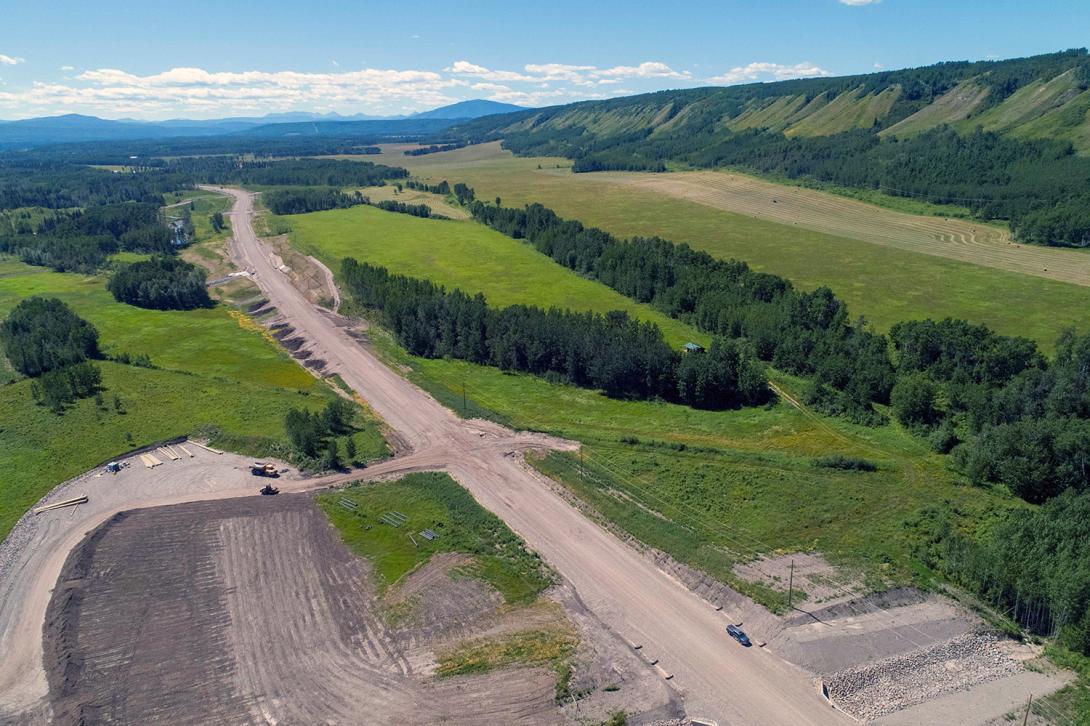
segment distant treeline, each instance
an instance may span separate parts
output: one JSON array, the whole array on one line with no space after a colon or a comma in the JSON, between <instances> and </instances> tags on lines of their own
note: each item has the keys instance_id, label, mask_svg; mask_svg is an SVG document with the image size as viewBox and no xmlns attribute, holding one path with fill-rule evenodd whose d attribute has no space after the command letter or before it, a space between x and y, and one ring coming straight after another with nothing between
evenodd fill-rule
<instances>
[{"instance_id":1,"label":"distant treeline","mask_svg":"<svg viewBox=\"0 0 1090 726\"><path fill-rule=\"evenodd\" d=\"M118 301L144 308L162 310L187 310L202 307L209 307L213 304L206 288L206 274L204 269L175 257L155 256L149 260L136 262L119 268L113 273L107 284L107 288Z\"/></svg>"},{"instance_id":2,"label":"distant treeline","mask_svg":"<svg viewBox=\"0 0 1090 726\"><path fill-rule=\"evenodd\" d=\"M707 254L657 238L617 239L607 233L560 217L540 204L512 210L478 202L469 206L474 218L512 237L525 239L558 263L713 334L740 342L777 368L810 379L805 401L825 413L843 415L859 423L880 423L884 417L871 404L887 402L900 422L928 439L937 451L953 454L952 461L976 483L1001 483L1029 502L1041 502L1065 490L1090 491L1090 335L1064 334L1054 361L1049 363L1029 339L999 335L985 327L955 320L906 322L893 326L889 337L870 332L849 317L846 305L825 288L803 293L778 276L751 271L743 262L718 260Z\"/></svg>"},{"instance_id":3,"label":"distant treeline","mask_svg":"<svg viewBox=\"0 0 1090 726\"><path fill-rule=\"evenodd\" d=\"M222 156L177 159L166 162L160 161L134 169L116 172L72 164L31 162L26 160L0 162L0 209L36 206L57 209L98 206L132 201L162 205L164 193L189 188L198 183L348 187L380 186L388 179L403 179L409 174L405 169L364 162L330 159L310 159L258 160Z\"/></svg>"},{"instance_id":4,"label":"distant treeline","mask_svg":"<svg viewBox=\"0 0 1090 726\"><path fill-rule=\"evenodd\" d=\"M436 185L431 185L411 179L402 184L406 188L436 194L443 196L453 195L458 203L465 205L475 200L475 193L473 189L464 183L457 183L452 186L445 179Z\"/></svg>"},{"instance_id":5,"label":"distant treeline","mask_svg":"<svg viewBox=\"0 0 1090 726\"><path fill-rule=\"evenodd\" d=\"M261 201L274 213L280 215L297 214L349 207L366 203L368 199L359 192L347 193L336 187L294 187L267 191L262 194Z\"/></svg>"},{"instance_id":6,"label":"distant treeline","mask_svg":"<svg viewBox=\"0 0 1090 726\"><path fill-rule=\"evenodd\" d=\"M666 344L657 326L633 320L618 310L605 315L516 305L500 309L489 308L483 295L470 296L459 290L448 291L430 282L396 275L349 258L343 262L342 272L346 288L361 305L381 311L383 323L392 330L409 353L426 357L450 357L509 370L526 372L600 390L613 397L662 398L704 408L728 408L767 402L771 396L762 368L744 348L729 341L715 341L710 351L680 355Z\"/></svg>"},{"instance_id":7,"label":"distant treeline","mask_svg":"<svg viewBox=\"0 0 1090 726\"><path fill-rule=\"evenodd\" d=\"M399 179L408 177L406 169L365 162L331 159L250 160L232 157L200 157L202 158L173 160L163 168L164 173L178 175L191 180L215 183L228 183L252 185L289 186L293 185L343 187L382 186L386 179Z\"/></svg>"},{"instance_id":8,"label":"distant treeline","mask_svg":"<svg viewBox=\"0 0 1090 726\"><path fill-rule=\"evenodd\" d=\"M26 229L0 235L0 252L15 254L25 263L49 267L58 272L69 271L91 273L105 265L109 256L121 250L156 253L169 253L173 250L171 232L162 219L158 203L135 202L92 207L85 210L63 211L45 217L33 232Z\"/></svg>"},{"instance_id":9,"label":"distant treeline","mask_svg":"<svg viewBox=\"0 0 1090 726\"><path fill-rule=\"evenodd\" d=\"M273 137L248 137L227 134L222 136L182 137L162 139L84 142L48 145L28 150L0 151L0 164L14 160L22 162L149 167L164 166L170 163L161 157L223 155L242 155L263 158L346 155L373 155L382 153L380 148L369 144L374 141L357 138L338 138L311 136Z\"/></svg>"},{"instance_id":10,"label":"distant treeline","mask_svg":"<svg viewBox=\"0 0 1090 726\"><path fill-rule=\"evenodd\" d=\"M425 204L415 204L405 203L393 200L380 200L382 201L373 202L372 205L385 211L401 213L423 218L431 218L446 219L443 216L434 214L429 206Z\"/></svg>"},{"instance_id":11,"label":"distant treeline","mask_svg":"<svg viewBox=\"0 0 1090 726\"><path fill-rule=\"evenodd\" d=\"M434 144L429 146L406 150L402 153L407 156L419 156L436 153L450 151L462 148L466 146L466 142L452 142L454 143Z\"/></svg>"},{"instance_id":12,"label":"distant treeline","mask_svg":"<svg viewBox=\"0 0 1090 726\"><path fill-rule=\"evenodd\" d=\"M162 194L180 187L177 179L163 174L116 173L111 171L75 165L55 163L0 163L0 210L34 206L55 209L61 209L112 204L124 202L141 202L162 205Z\"/></svg>"}]
</instances>

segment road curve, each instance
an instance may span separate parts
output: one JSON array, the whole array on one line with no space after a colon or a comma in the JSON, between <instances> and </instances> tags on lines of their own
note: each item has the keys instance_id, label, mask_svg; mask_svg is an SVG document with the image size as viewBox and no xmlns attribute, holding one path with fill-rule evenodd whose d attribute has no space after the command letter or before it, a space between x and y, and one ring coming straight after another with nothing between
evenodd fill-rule
<instances>
[{"instance_id":1,"label":"road curve","mask_svg":"<svg viewBox=\"0 0 1090 726\"><path fill-rule=\"evenodd\" d=\"M809 676L763 649L742 649L725 635L726 618L621 540L583 516L516 455L529 435L459 418L413 384L381 363L371 352L349 337L333 319L310 304L278 269L252 229L252 194L236 189L218 189L236 199L231 213L234 236L231 250L237 264L252 271L264 294L288 321L316 346L315 355L323 359L411 446L419 463L448 471L487 508L499 516L577 589L584 602L611 628L635 644L674 676L673 683L683 691L689 714L713 716L722 724L780 724L796 726L851 723L850 719L823 702ZM385 467L397 468L396 460Z\"/></svg>"}]
</instances>

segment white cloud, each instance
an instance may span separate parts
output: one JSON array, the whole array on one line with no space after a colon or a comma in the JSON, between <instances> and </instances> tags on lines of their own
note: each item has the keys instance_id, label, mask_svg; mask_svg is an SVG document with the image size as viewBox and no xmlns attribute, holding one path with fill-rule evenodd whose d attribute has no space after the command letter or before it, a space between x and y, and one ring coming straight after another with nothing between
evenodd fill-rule
<instances>
[{"instance_id":1,"label":"white cloud","mask_svg":"<svg viewBox=\"0 0 1090 726\"><path fill-rule=\"evenodd\" d=\"M24 61L26 60L20 57L15 57L3 54L0 54L0 65L15 65L26 62Z\"/></svg>"},{"instance_id":2,"label":"white cloud","mask_svg":"<svg viewBox=\"0 0 1090 726\"><path fill-rule=\"evenodd\" d=\"M809 63L801 63L790 65L766 62L754 62L744 66L735 67L722 74L707 79L709 83L726 85L763 80L785 80L795 78L808 78L830 76L831 72L819 66Z\"/></svg>"},{"instance_id":3,"label":"white cloud","mask_svg":"<svg viewBox=\"0 0 1090 726\"><path fill-rule=\"evenodd\" d=\"M616 66L612 68L596 71L592 74L600 77L615 78L662 78L685 79L689 78L691 74L686 71L680 72L674 70L662 62L644 62L637 66Z\"/></svg>"},{"instance_id":4,"label":"white cloud","mask_svg":"<svg viewBox=\"0 0 1090 726\"><path fill-rule=\"evenodd\" d=\"M60 68L66 77L0 89L0 117L8 118L79 112L113 118L130 116L149 119L178 117L207 118L228 115L256 115L277 111L304 110L397 114L411 112L482 96L495 100L535 106L622 95L662 88L666 84L685 87L695 80L690 71L679 71L660 61L605 67L554 62L527 64L517 69L491 68L460 58L441 71L410 69L343 68L332 58L328 71L222 71L184 65L144 75L119 68L104 67L78 70L69 64ZM788 75L813 75L813 69L798 67Z\"/></svg>"},{"instance_id":5,"label":"white cloud","mask_svg":"<svg viewBox=\"0 0 1090 726\"><path fill-rule=\"evenodd\" d=\"M58 83L36 82L25 90L0 93L0 109L7 108L23 115L45 112L79 110L111 116L130 115L157 117L180 114L210 116L225 112L256 112L325 106L343 108L366 107L378 112L400 112L450 103L452 99L443 92L456 84L433 71L379 69L318 73L287 71L212 72L201 68L175 68L156 74L140 76L117 69L102 68L82 72L75 76L74 82Z\"/></svg>"},{"instance_id":6,"label":"white cloud","mask_svg":"<svg viewBox=\"0 0 1090 726\"><path fill-rule=\"evenodd\" d=\"M881 2L881 0L838 0L841 4L849 6L864 6L868 5L877 4Z\"/></svg>"},{"instance_id":7,"label":"white cloud","mask_svg":"<svg viewBox=\"0 0 1090 726\"><path fill-rule=\"evenodd\" d=\"M644 62L636 66L616 66L608 68L601 68L591 65L578 65L558 63L528 64L523 67L523 72L490 69L461 59L444 70L459 75L468 75L494 81L515 82L567 82L582 86L595 85L601 83L615 83L618 78L630 78L653 79L659 78L688 79L692 76L687 72L679 72L660 62Z\"/></svg>"},{"instance_id":8,"label":"white cloud","mask_svg":"<svg viewBox=\"0 0 1090 726\"><path fill-rule=\"evenodd\" d=\"M536 79L527 75L511 71L493 70L460 59L444 70L459 75L466 75L478 77L494 81L532 81Z\"/></svg>"}]
</instances>

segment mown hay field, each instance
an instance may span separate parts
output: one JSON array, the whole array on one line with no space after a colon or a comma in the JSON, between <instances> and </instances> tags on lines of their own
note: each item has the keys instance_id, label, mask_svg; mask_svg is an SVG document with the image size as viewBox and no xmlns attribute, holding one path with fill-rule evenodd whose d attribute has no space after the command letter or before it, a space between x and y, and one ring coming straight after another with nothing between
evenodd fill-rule
<instances>
[{"instance_id":1,"label":"mown hay field","mask_svg":"<svg viewBox=\"0 0 1090 726\"><path fill-rule=\"evenodd\" d=\"M495 143L416 157L401 156L402 145L387 147L381 161L403 166L430 183L463 181L474 187L479 197L491 200L499 195L506 206L540 201L560 213L623 236L659 236L696 247L719 257L743 259L757 269L785 276L804 289L827 285L848 302L852 315L862 315L881 331L906 319L958 317L990 326L1002 333L1029 336L1050 350L1062 329L1085 322L1082 312L1090 303L1090 287L995 267L1000 249L1020 266L1046 268L1078 275L1090 258L1080 251L1040 249L1006 244L1003 232L965 220L922 218L913 223L925 226L920 239L930 243L906 243L903 216L872 205L874 216L855 221L836 220L847 200L806 189L808 205L828 198L828 210L810 217L809 225L840 225L832 233L770 217L779 203L755 206L727 190L711 193L717 206L620 181L621 177L637 179L654 175L570 174L570 160L554 158L516 158ZM935 255L933 251L957 247L972 262ZM689 176L685 173L653 176L669 179ZM949 242L927 236L950 234ZM783 186L783 195L799 193Z\"/></svg>"}]
</instances>

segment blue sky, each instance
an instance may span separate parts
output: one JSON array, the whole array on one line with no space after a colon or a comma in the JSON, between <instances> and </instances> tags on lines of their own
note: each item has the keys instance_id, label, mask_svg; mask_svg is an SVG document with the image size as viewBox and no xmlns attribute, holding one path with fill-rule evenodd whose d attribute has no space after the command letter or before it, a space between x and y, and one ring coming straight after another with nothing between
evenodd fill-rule
<instances>
[{"instance_id":1,"label":"blue sky","mask_svg":"<svg viewBox=\"0 0 1090 726\"><path fill-rule=\"evenodd\" d=\"M112 118L206 118L297 110L384 114L412 112L468 98L486 98L536 106L671 88L858 73L923 65L943 60L1005 58L1084 46L1090 22L1090 1L1050 0L1046 3L996 0L786 0L698 2L535 2L468 0L439 2L215 1L159 2L4 0L0 18L0 119L77 112Z\"/></svg>"}]
</instances>

